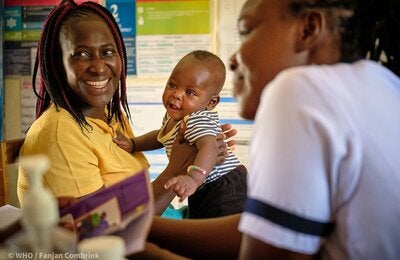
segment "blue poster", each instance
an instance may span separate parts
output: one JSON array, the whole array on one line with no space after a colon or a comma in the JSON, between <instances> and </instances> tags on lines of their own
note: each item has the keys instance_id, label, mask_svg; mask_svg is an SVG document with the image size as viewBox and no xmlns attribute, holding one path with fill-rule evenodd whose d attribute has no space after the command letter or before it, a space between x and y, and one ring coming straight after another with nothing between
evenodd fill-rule
<instances>
[{"instance_id":1,"label":"blue poster","mask_svg":"<svg viewBox=\"0 0 400 260\"><path fill-rule=\"evenodd\" d=\"M136 75L136 27L136 23L135 19L136 15L136 0L106 0L106 7L113 15L120 28L125 43L127 55L127 75Z\"/></svg>"},{"instance_id":2,"label":"blue poster","mask_svg":"<svg viewBox=\"0 0 400 260\"><path fill-rule=\"evenodd\" d=\"M124 37L124 41L126 49L127 59L127 74L130 75L135 75L137 74L136 63L136 38L132 37Z\"/></svg>"},{"instance_id":3,"label":"blue poster","mask_svg":"<svg viewBox=\"0 0 400 260\"><path fill-rule=\"evenodd\" d=\"M136 25L135 17L136 9L135 0L106 0L106 7L113 15L119 26L122 33L123 37L136 37Z\"/></svg>"},{"instance_id":4,"label":"blue poster","mask_svg":"<svg viewBox=\"0 0 400 260\"><path fill-rule=\"evenodd\" d=\"M21 41L22 39L22 7L20 6L11 6L4 8L4 12L2 10L4 22L4 30L3 39L7 41Z\"/></svg>"}]
</instances>

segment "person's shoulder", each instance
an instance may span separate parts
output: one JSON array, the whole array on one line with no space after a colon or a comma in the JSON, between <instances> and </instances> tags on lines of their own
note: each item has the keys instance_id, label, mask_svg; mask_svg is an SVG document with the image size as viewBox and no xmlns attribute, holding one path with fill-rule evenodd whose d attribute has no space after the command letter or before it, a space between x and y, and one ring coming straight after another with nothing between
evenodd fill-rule
<instances>
[{"instance_id":1,"label":"person's shoulder","mask_svg":"<svg viewBox=\"0 0 400 260\"><path fill-rule=\"evenodd\" d=\"M307 65L308 66L300 66L288 68L284 70L277 74L273 80L266 86L263 92L269 95L288 96L293 95L304 94L308 91L306 89L314 88L314 87L319 85L320 79L319 80L320 74L318 73L319 67Z\"/></svg>"},{"instance_id":2,"label":"person's shoulder","mask_svg":"<svg viewBox=\"0 0 400 260\"><path fill-rule=\"evenodd\" d=\"M334 89L338 89L342 86L347 86L349 82L362 80L362 75L373 73L381 69L377 63L365 60L352 63L339 63L327 65L307 65L294 67L286 69L279 73L271 83L270 85L273 89L279 84L279 91L295 93L299 93L301 92L305 94L309 91L313 93L318 93L314 91L325 92L333 89L326 86L335 86Z\"/></svg>"},{"instance_id":3,"label":"person's shoulder","mask_svg":"<svg viewBox=\"0 0 400 260\"><path fill-rule=\"evenodd\" d=\"M290 85L298 85L301 83L309 82L307 83L315 82L319 82L327 77L327 74L338 73L344 69L347 65L341 64L335 64L333 65L307 65L299 66L288 68L280 72L276 77L274 81L278 81L280 83L297 83L295 84L287 84ZM304 85L309 85L308 83Z\"/></svg>"},{"instance_id":4,"label":"person's shoulder","mask_svg":"<svg viewBox=\"0 0 400 260\"><path fill-rule=\"evenodd\" d=\"M52 105L37 119L32 123L31 129L41 129L41 131L46 132L52 131L59 128L67 129L71 129L75 127L79 127L76 121L71 115L68 111L59 107L58 108Z\"/></svg>"}]
</instances>

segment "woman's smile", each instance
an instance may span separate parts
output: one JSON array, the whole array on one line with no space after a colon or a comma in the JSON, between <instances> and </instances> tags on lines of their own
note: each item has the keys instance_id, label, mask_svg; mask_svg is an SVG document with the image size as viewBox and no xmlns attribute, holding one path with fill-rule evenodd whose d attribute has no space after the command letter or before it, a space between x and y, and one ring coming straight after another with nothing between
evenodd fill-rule
<instances>
[{"instance_id":1,"label":"woman's smile","mask_svg":"<svg viewBox=\"0 0 400 260\"><path fill-rule=\"evenodd\" d=\"M84 81L84 83L94 88L98 89L105 88L107 83L111 80L109 79L105 79L107 80L97 81Z\"/></svg>"}]
</instances>

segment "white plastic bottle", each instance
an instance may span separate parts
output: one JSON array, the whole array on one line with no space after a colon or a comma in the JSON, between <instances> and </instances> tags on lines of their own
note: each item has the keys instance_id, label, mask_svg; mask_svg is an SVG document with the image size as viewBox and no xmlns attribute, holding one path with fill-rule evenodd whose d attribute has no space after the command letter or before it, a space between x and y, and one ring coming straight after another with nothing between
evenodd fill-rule
<instances>
[{"instance_id":1,"label":"white plastic bottle","mask_svg":"<svg viewBox=\"0 0 400 260\"><path fill-rule=\"evenodd\" d=\"M21 167L28 177L29 183L29 189L23 197L22 206L22 225L26 233L32 252L47 254L51 253L53 250L52 233L59 220L58 205L57 201L50 191L49 191L43 187L42 180L43 174L49 169L49 159L44 155L34 155L32 156L21 157L19 162Z\"/></svg>"}]
</instances>

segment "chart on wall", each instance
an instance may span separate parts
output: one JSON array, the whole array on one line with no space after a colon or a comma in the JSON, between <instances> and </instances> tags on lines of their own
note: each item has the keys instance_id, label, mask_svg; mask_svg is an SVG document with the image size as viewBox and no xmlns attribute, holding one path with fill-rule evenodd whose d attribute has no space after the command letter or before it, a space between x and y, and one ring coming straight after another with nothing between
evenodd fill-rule
<instances>
[{"instance_id":1,"label":"chart on wall","mask_svg":"<svg viewBox=\"0 0 400 260\"><path fill-rule=\"evenodd\" d=\"M138 76L153 75L168 75L177 61L185 54L194 49L201 49L210 50L212 45L210 27L210 1L199 0L185 1L165 1L137 0L136 5L137 53Z\"/></svg>"}]
</instances>

